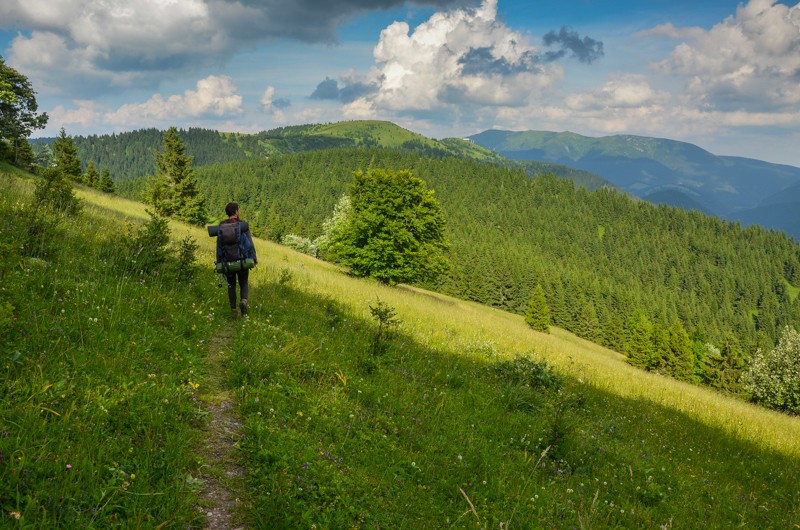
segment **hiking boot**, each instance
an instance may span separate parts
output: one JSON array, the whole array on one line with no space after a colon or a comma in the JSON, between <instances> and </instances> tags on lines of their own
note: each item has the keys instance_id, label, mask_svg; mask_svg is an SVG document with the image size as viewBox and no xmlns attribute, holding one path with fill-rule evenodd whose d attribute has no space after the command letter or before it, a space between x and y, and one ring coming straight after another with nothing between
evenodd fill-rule
<instances>
[{"instance_id":1,"label":"hiking boot","mask_svg":"<svg viewBox=\"0 0 800 530\"><path fill-rule=\"evenodd\" d=\"M247 299L242 299L239 306L242 316L246 316L248 312L248 303Z\"/></svg>"},{"instance_id":2,"label":"hiking boot","mask_svg":"<svg viewBox=\"0 0 800 530\"><path fill-rule=\"evenodd\" d=\"M234 307L235 308L231 308L231 316L234 318L238 318L239 314L239 313L238 309Z\"/></svg>"}]
</instances>

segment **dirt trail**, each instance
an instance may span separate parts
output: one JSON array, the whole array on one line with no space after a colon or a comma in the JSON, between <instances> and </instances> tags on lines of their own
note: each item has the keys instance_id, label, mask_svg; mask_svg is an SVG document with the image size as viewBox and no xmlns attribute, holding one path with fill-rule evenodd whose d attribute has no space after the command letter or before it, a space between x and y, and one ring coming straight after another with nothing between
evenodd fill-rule
<instances>
[{"instance_id":1,"label":"dirt trail","mask_svg":"<svg viewBox=\"0 0 800 530\"><path fill-rule=\"evenodd\" d=\"M225 363L233 344L234 325L225 326L208 344L208 363L209 377L202 395L203 405L209 416L205 440L198 450L207 465L202 468L199 478L205 482L201 496L204 502L202 510L207 520L207 528L211 530L243 530L245 526L236 524L233 516L238 500L235 493L242 481L245 473L243 468L236 462L235 445L241 436L242 425L235 411L235 400L230 391L226 390L225 379L227 371Z\"/></svg>"}]
</instances>

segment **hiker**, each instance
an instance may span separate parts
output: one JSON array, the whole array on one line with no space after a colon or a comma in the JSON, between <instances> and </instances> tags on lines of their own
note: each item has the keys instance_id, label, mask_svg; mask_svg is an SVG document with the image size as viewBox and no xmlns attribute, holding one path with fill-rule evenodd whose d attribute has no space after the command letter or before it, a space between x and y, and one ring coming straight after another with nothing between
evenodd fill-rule
<instances>
[{"instance_id":1,"label":"hiker","mask_svg":"<svg viewBox=\"0 0 800 530\"><path fill-rule=\"evenodd\" d=\"M257 263L257 257L248 224L240 220L240 212L238 204L230 201L225 207L225 211L229 218L219 224L216 255L218 263L225 263L226 267L223 272L227 282L229 299L232 316L237 317L240 309L242 317L248 314L248 283L249 269ZM240 287L240 302L237 311L237 303L236 289L237 279ZM238 262L237 268L230 266Z\"/></svg>"}]
</instances>

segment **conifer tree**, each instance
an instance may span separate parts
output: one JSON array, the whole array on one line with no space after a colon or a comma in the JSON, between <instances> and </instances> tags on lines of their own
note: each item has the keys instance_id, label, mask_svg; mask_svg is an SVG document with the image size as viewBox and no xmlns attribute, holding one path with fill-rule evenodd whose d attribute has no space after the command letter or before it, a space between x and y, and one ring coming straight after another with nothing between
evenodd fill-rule
<instances>
[{"instance_id":1,"label":"conifer tree","mask_svg":"<svg viewBox=\"0 0 800 530\"><path fill-rule=\"evenodd\" d=\"M73 180L79 181L81 178L81 169L80 160L77 155L77 149L71 136L67 135L63 126L60 130L59 135L54 142L53 149L55 157L55 167L65 176Z\"/></svg>"},{"instance_id":2,"label":"conifer tree","mask_svg":"<svg viewBox=\"0 0 800 530\"><path fill-rule=\"evenodd\" d=\"M115 189L114 183L111 177L109 167L104 167L101 173L99 184L99 189L104 192L109 193L114 193Z\"/></svg>"},{"instance_id":3,"label":"conifer tree","mask_svg":"<svg viewBox=\"0 0 800 530\"><path fill-rule=\"evenodd\" d=\"M652 338L654 329L652 323L641 310L636 310L628 320L627 333L626 353L630 364L644 369L648 369L652 366L653 350Z\"/></svg>"},{"instance_id":4,"label":"conifer tree","mask_svg":"<svg viewBox=\"0 0 800 530\"><path fill-rule=\"evenodd\" d=\"M695 382L695 358L690 338L679 321L675 321L672 326L668 329L670 356L668 368L668 373L677 379L689 382Z\"/></svg>"},{"instance_id":5,"label":"conifer tree","mask_svg":"<svg viewBox=\"0 0 800 530\"><path fill-rule=\"evenodd\" d=\"M87 170L84 179L85 183L89 186L93 188L99 189L100 177L95 167L93 160L89 160L87 166Z\"/></svg>"},{"instance_id":6,"label":"conifer tree","mask_svg":"<svg viewBox=\"0 0 800 530\"><path fill-rule=\"evenodd\" d=\"M601 335L599 320L594 305L591 301L587 301L584 305L581 311L578 324L579 328L577 334L583 338L595 342L599 342Z\"/></svg>"},{"instance_id":7,"label":"conifer tree","mask_svg":"<svg viewBox=\"0 0 800 530\"><path fill-rule=\"evenodd\" d=\"M176 127L172 127L163 135L163 151L156 154L156 173L149 183L149 187L146 193L146 198L154 207L157 214L185 221L192 224L200 225L206 222L205 198L200 194L197 183L197 179L192 167L193 157L186 154L186 150Z\"/></svg>"},{"instance_id":8,"label":"conifer tree","mask_svg":"<svg viewBox=\"0 0 800 530\"><path fill-rule=\"evenodd\" d=\"M537 284L536 288L532 291L525 317L525 322L535 330L549 334L550 318L549 310L541 284Z\"/></svg>"}]
</instances>

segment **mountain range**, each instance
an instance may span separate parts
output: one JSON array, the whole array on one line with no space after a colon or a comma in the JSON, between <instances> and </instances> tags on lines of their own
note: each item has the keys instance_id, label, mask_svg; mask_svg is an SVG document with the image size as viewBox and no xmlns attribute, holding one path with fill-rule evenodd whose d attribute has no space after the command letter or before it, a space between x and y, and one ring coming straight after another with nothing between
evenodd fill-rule
<instances>
[{"instance_id":1,"label":"mountain range","mask_svg":"<svg viewBox=\"0 0 800 530\"><path fill-rule=\"evenodd\" d=\"M469 137L475 143L513 160L538 160L569 166L596 174L616 187L644 200L698 211L747 225L755 224L784 231L789 235L800 239L800 168L741 157L715 155L693 144L666 139L628 135L620 135L594 138L566 132L488 130Z\"/></svg>"}]
</instances>

